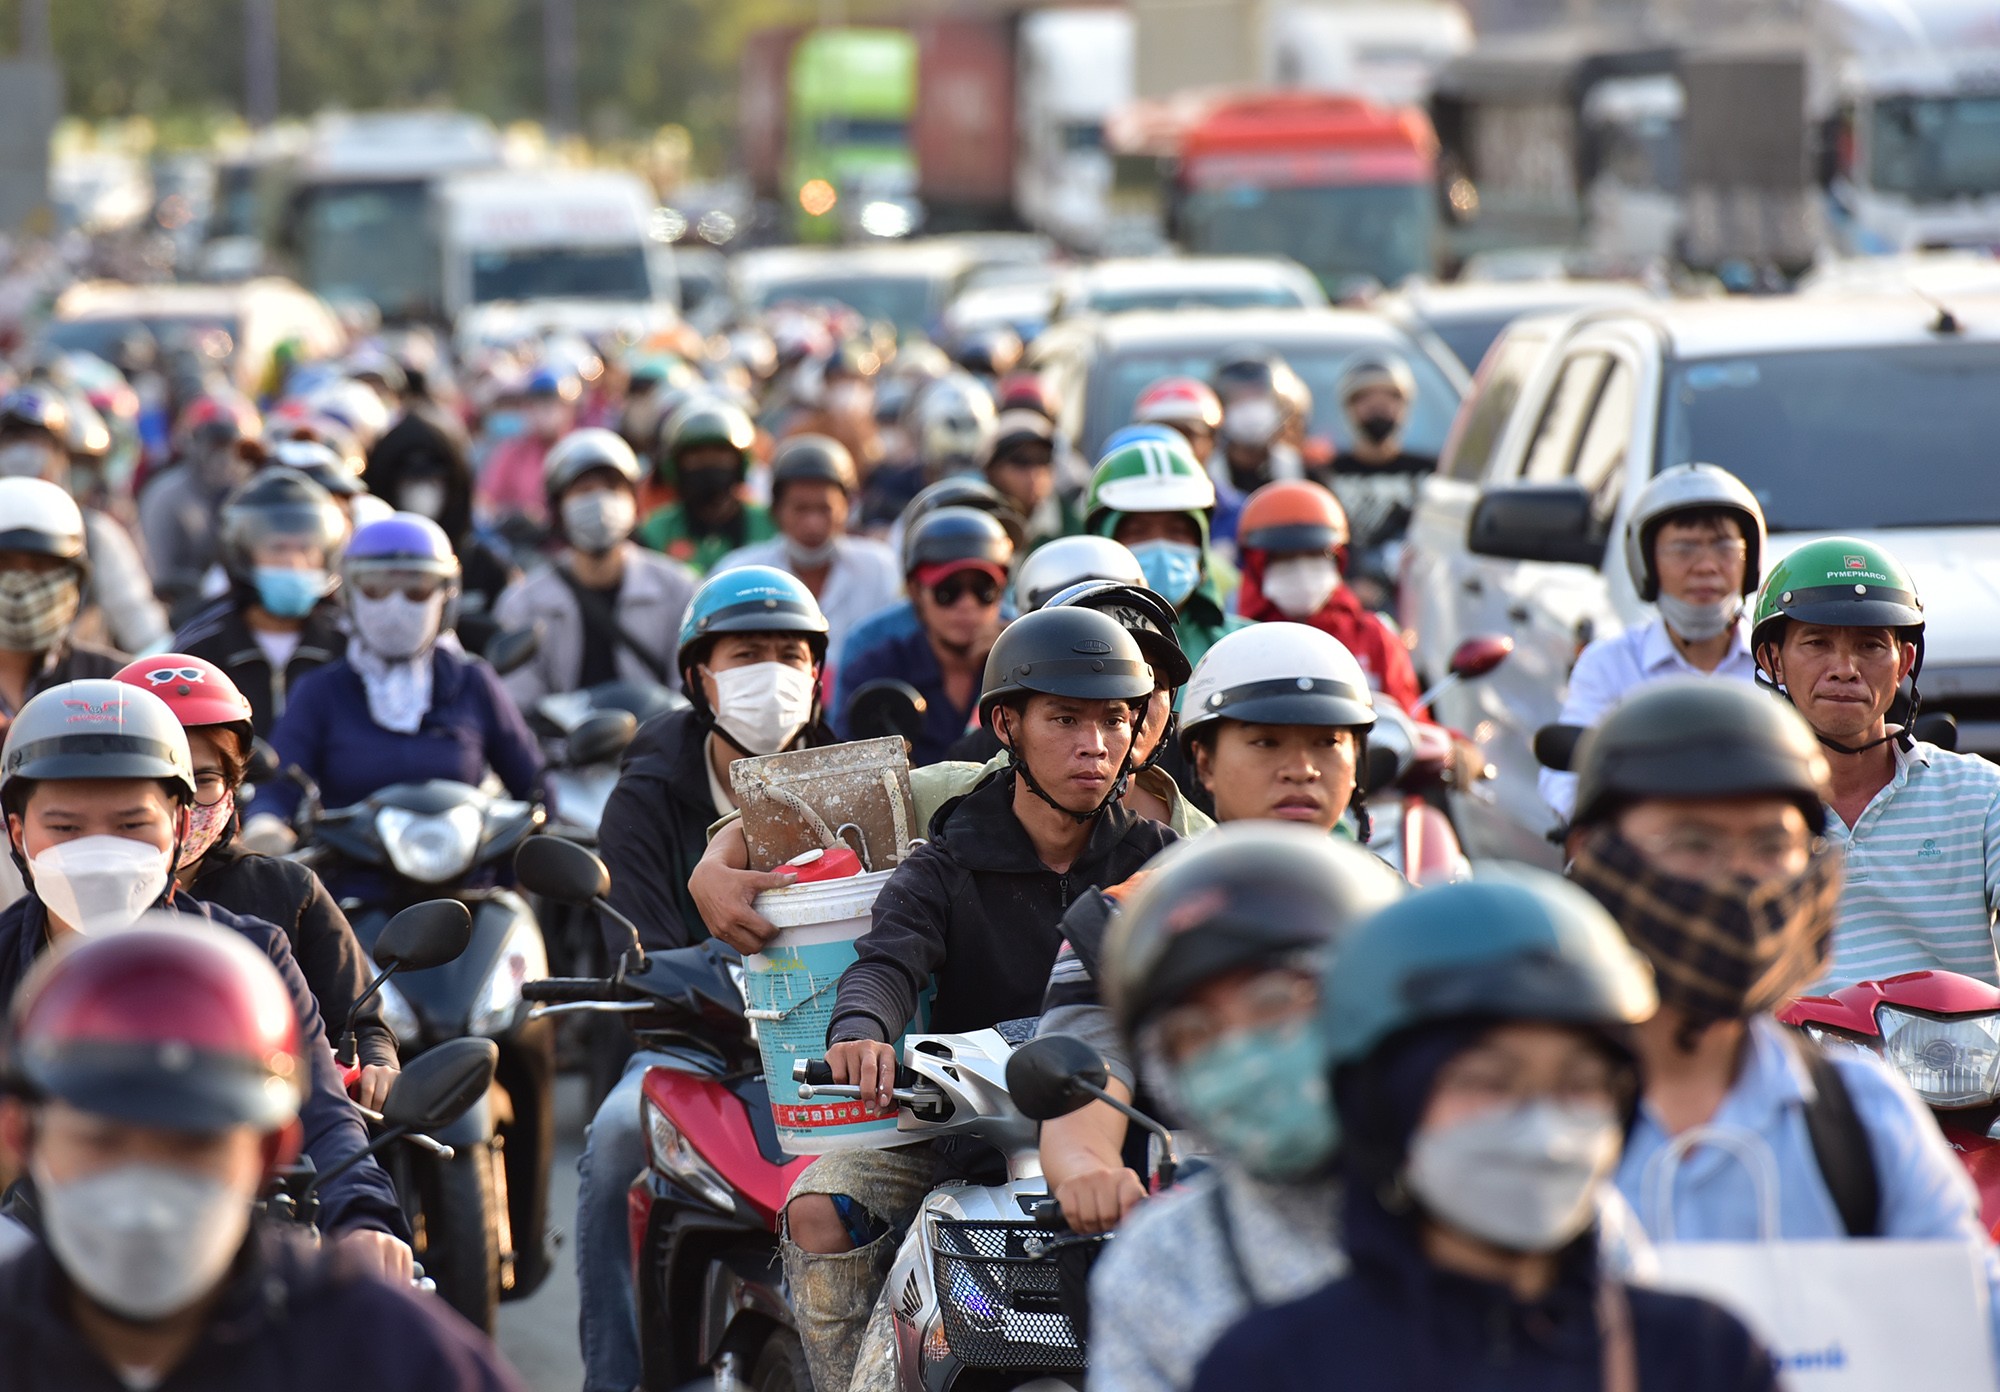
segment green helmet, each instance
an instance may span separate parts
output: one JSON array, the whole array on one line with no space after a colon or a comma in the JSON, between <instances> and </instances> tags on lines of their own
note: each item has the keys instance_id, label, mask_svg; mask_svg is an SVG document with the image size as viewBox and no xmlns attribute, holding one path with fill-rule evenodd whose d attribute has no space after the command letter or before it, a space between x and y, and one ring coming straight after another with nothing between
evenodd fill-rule
<instances>
[{"instance_id":1,"label":"green helmet","mask_svg":"<svg viewBox=\"0 0 2000 1392\"><path fill-rule=\"evenodd\" d=\"M1170 431L1172 438L1149 438L1133 440L1109 451L1097 464L1091 477L1086 506L1085 530L1100 536L1112 536L1118 516L1135 513L1181 513L1193 518L1199 529L1202 548L1206 551L1209 540L1209 516L1216 504L1215 488L1205 469L1178 434Z\"/></svg>"},{"instance_id":2,"label":"green helmet","mask_svg":"<svg viewBox=\"0 0 2000 1392\"><path fill-rule=\"evenodd\" d=\"M1764 581L1755 606L1751 639L1753 654L1767 644L1782 644L1785 620L1832 626L1890 628L1916 647L1917 655L1912 681L1922 668L1924 616L1914 582L1900 562L1885 547L1850 537L1830 537L1807 542L1778 561Z\"/></svg>"},{"instance_id":3,"label":"green helmet","mask_svg":"<svg viewBox=\"0 0 2000 1392\"><path fill-rule=\"evenodd\" d=\"M755 427L746 412L731 402L713 396L696 396L684 402L668 419L661 429L660 474L669 481L678 478L678 461L682 452L697 445L720 444L735 450L739 456L739 469L747 470L754 457Z\"/></svg>"}]
</instances>

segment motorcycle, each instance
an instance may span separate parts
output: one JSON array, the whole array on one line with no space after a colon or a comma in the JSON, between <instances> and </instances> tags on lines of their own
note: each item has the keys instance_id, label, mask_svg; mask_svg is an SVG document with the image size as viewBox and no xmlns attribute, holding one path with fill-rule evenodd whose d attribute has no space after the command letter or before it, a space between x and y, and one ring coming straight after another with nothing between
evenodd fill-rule
<instances>
[{"instance_id":1,"label":"motorcycle","mask_svg":"<svg viewBox=\"0 0 2000 1392\"><path fill-rule=\"evenodd\" d=\"M378 985L381 1011L407 1063L446 1041L468 1037L489 1038L498 1048L495 1078L488 1094L441 1133L451 1158L397 1148L387 1158L398 1192L410 1196L417 1251L445 1299L470 1321L490 1332L499 1300L525 1298L545 1279L552 1261L547 1233L548 1172L553 1149L553 1026L528 1020L521 987L549 973L541 931L532 909L514 889L482 884L544 821L542 808L444 780L392 785L350 807L323 811L317 789L293 770L304 786L300 858L318 867L337 861L379 879L380 891L343 904L360 944L372 953L398 911L443 894L461 902L470 915L469 943L453 961L404 969Z\"/></svg>"},{"instance_id":2,"label":"motorcycle","mask_svg":"<svg viewBox=\"0 0 2000 1392\"><path fill-rule=\"evenodd\" d=\"M956 1135L973 1136L997 1148L1007 1160L1007 1179L997 1184L949 1183L927 1195L889 1271L883 1298L891 1303L898 1385L906 1392L1036 1385L1080 1387L1087 1359L1088 1271L1112 1235L1079 1235L1069 1231L1041 1173L1037 1125L1095 1101L1105 1101L1152 1134L1157 1149L1156 1188L1172 1184L1180 1161L1171 1132L1106 1091L1107 1069L1090 1045L1066 1035L1027 1040L1033 1021L1018 1021L960 1035L907 1035L892 1094L899 1108L896 1144ZM800 1098L858 1099L859 1087L833 1083L824 1060L800 1060L794 1067Z\"/></svg>"},{"instance_id":3,"label":"motorcycle","mask_svg":"<svg viewBox=\"0 0 2000 1392\"><path fill-rule=\"evenodd\" d=\"M1417 885L1468 879L1472 871L1448 812L1447 794L1457 783L1453 736L1447 728L1414 719L1390 701L1378 701L1376 723L1369 733L1366 783L1372 828L1367 846ZM1448 675L1420 697L1417 710L1428 713L1437 697L1463 682L1488 675L1513 652L1513 640L1505 635L1468 638L1453 654ZM1490 766L1479 774L1491 778Z\"/></svg>"},{"instance_id":4,"label":"motorcycle","mask_svg":"<svg viewBox=\"0 0 2000 1392\"><path fill-rule=\"evenodd\" d=\"M580 845L540 836L524 844L515 858L518 881L544 899L598 912L629 935L610 977L532 981L523 988L537 1018L576 1013L622 1016L641 1046L668 1056L643 1077L641 1108L649 1167L632 1185L629 1200L643 1377L646 1392L663 1392L712 1375L718 1387L747 1383L760 1392L810 1392L810 1379L786 1301L777 1224L792 1183L810 1161L781 1150L742 989L740 964L731 949L713 939L691 948L646 954L630 924L604 901L610 880L600 860Z\"/></svg>"},{"instance_id":5,"label":"motorcycle","mask_svg":"<svg viewBox=\"0 0 2000 1392\"><path fill-rule=\"evenodd\" d=\"M1826 995L1797 998L1778 1013L1781 1021L1800 1029L1817 1042L1839 1042L1871 1050L1885 1059L1929 1107L1947 1141L1972 1177L1981 1199L1981 1221L2000 1239L2000 988L1954 972L1919 971L1849 986Z\"/></svg>"}]
</instances>

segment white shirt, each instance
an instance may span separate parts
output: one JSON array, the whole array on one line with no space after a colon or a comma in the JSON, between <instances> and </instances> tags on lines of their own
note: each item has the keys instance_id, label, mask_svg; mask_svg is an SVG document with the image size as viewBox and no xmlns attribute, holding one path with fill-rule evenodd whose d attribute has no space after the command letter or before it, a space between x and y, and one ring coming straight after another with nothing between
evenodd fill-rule
<instances>
[{"instance_id":1,"label":"white shirt","mask_svg":"<svg viewBox=\"0 0 2000 1392\"><path fill-rule=\"evenodd\" d=\"M1656 617L1651 623L1590 643L1580 654L1572 670L1559 723L1590 727L1632 690L1666 678L1688 676L1755 682L1756 667L1749 645L1749 624L1746 616L1738 622L1725 655L1713 672L1706 672L1686 659L1668 635L1664 621ZM1543 769L1538 784L1545 801L1566 822L1574 809L1576 779L1573 774Z\"/></svg>"},{"instance_id":2,"label":"white shirt","mask_svg":"<svg viewBox=\"0 0 2000 1392\"><path fill-rule=\"evenodd\" d=\"M252 636L274 673L282 673L299 647L302 634L298 631L268 631L252 628Z\"/></svg>"},{"instance_id":3,"label":"white shirt","mask_svg":"<svg viewBox=\"0 0 2000 1392\"><path fill-rule=\"evenodd\" d=\"M881 541L844 534L836 539L834 555L817 601L829 624L829 665L838 667L844 638L856 623L893 603L901 593L902 577L896 553ZM783 536L743 546L725 555L709 574L743 565L767 565L795 574Z\"/></svg>"}]
</instances>

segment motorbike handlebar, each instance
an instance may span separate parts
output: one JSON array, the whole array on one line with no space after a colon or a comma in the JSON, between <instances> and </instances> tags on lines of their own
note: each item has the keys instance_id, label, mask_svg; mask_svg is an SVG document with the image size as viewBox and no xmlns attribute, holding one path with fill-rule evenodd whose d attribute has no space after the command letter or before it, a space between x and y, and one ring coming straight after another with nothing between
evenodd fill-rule
<instances>
[{"instance_id":1,"label":"motorbike handlebar","mask_svg":"<svg viewBox=\"0 0 2000 1392\"><path fill-rule=\"evenodd\" d=\"M545 978L523 982L522 989L523 998L530 1001L572 1003L622 999L631 994L616 981L609 978Z\"/></svg>"},{"instance_id":2,"label":"motorbike handlebar","mask_svg":"<svg viewBox=\"0 0 2000 1392\"><path fill-rule=\"evenodd\" d=\"M830 1067L824 1059L795 1060L793 1067L793 1081L816 1087L825 1087L835 1084ZM924 1080L918 1073L898 1063L892 1087L897 1090L909 1090Z\"/></svg>"}]
</instances>

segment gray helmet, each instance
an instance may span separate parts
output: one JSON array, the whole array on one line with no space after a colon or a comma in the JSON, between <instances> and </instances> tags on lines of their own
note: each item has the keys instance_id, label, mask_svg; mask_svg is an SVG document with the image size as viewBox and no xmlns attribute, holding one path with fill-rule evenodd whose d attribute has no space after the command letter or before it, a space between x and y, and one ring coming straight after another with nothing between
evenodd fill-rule
<instances>
[{"instance_id":1,"label":"gray helmet","mask_svg":"<svg viewBox=\"0 0 2000 1392\"><path fill-rule=\"evenodd\" d=\"M1401 898L1409 887L1386 863L1350 842L1337 841L1320 831L1265 822L1228 824L1167 850L1108 927L1101 960L1105 998L1122 1032L1132 1040L1152 1017L1218 975L1248 966L1271 963L1337 943L1352 925Z\"/></svg>"},{"instance_id":2,"label":"gray helmet","mask_svg":"<svg viewBox=\"0 0 2000 1392\"><path fill-rule=\"evenodd\" d=\"M599 469L610 469L636 490L645 473L632 447L617 432L601 427L586 427L568 433L548 451L543 463L544 488L550 500L559 499L583 474Z\"/></svg>"},{"instance_id":3,"label":"gray helmet","mask_svg":"<svg viewBox=\"0 0 2000 1392\"><path fill-rule=\"evenodd\" d=\"M788 483L809 481L833 484L852 498L859 490L856 468L850 450L837 439L817 434L803 434L788 437L777 445L771 460L770 493L774 506Z\"/></svg>"},{"instance_id":4,"label":"gray helmet","mask_svg":"<svg viewBox=\"0 0 2000 1392\"><path fill-rule=\"evenodd\" d=\"M1581 827L1608 822L1630 803L1651 798L1728 798L1764 795L1787 798L1799 805L1815 835L1824 830L1829 771L1827 760L1809 725L1788 703L1745 683L1686 678L1647 685L1623 700L1580 740L1572 764L1578 779L1572 825Z\"/></svg>"},{"instance_id":5,"label":"gray helmet","mask_svg":"<svg viewBox=\"0 0 2000 1392\"><path fill-rule=\"evenodd\" d=\"M1065 607L1039 610L1019 618L1002 631L987 658L979 706L981 721L991 729L993 707L1015 698L1042 694L1090 700L1142 701L1154 692L1155 679L1135 639L1111 617L1089 609Z\"/></svg>"},{"instance_id":6,"label":"gray helmet","mask_svg":"<svg viewBox=\"0 0 2000 1392\"><path fill-rule=\"evenodd\" d=\"M33 697L15 717L0 748L0 805L15 811L22 784L45 780L157 779L168 783L182 802L194 801L195 785L188 739L180 720L164 700L147 690L111 679L83 679L60 684Z\"/></svg>"},{"instance_id":7,"label":"gray helmet","mask_svg":"<svg viewBox=\"0 0 2000 1392\"><path fill-rule=\"evenodd\" d=\"M1761 574L1761 559L1766 537L1765 519L1755 495L1735 476L1717 465L1698 462L1672 466L1655 475L1641 490L1625 530L1624 545L1627 567L1640 600L1653 603L1659 597L1659 580L1653 550L1659 528L1677 514L1697 511L1724 510L1737 515L1748 547L1741 593L1755 593Z\"/></svg>"}]
</instances>

